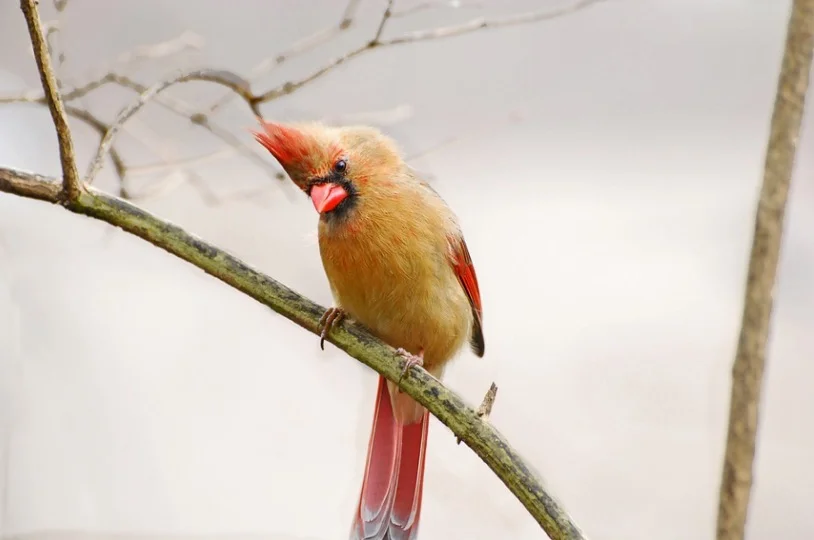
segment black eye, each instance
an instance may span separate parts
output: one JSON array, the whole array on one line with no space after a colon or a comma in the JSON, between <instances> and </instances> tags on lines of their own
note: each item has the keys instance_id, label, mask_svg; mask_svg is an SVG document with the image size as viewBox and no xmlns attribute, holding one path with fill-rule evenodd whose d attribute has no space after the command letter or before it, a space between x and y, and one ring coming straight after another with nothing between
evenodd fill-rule
<instances>
[{"instance_id":1,"label":"black eye","mask_svg":"<svg viewBox=\"0 0 814 540\"><path fill-rule=\"evenodd\" d=\"M335 172L339 173L343 173L345 172L347 167L347 163L345 159L340 159L335 163L334 168Z\"/></svg>"}]
</instances>

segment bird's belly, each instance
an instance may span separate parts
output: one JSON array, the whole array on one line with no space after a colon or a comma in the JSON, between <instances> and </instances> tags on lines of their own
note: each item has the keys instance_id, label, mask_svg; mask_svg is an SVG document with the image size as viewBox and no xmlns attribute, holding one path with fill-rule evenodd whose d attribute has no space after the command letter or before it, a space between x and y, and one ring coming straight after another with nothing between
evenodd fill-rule
<instances>
[{"instance_id":1,"label":"bird's belly","mask_svg":"<svg viewBox=\"0 0 814 540\"><path fill-rule=\"evenodd\" d=\"M401 347L414 354L424 350L424 367L438 376L444 364L449 361L468 339L472 323L471 308L461 286L451 269L440 275L436 272L418 272L414 275L403 276L384 268L381 272L349 273L339 272L340 276L356 274L356 279L331 278L331 283L336 301L351 318L359 322L384 341L394 347Z\"/></svg>"}]
</instances>

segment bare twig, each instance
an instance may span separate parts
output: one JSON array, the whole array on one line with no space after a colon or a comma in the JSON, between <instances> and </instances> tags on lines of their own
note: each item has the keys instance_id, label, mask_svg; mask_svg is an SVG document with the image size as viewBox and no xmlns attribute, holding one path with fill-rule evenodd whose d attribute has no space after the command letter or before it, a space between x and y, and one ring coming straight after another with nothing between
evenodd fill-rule
<instances>
[{"instance_id":1,"label":"bare twig","mask_svg":"<svg viewBox=\"0 0 814 540\"><path fill-rule=\"evenodd\" d=\"M130 65L143 60L164 58L176 55L186 50L198 50L203 48L205 41L200 35L190 31L184 31L180 35L165 41L140 46L119 56L116 61L117 71L121 71L122 65Z\"/></svg>"},{"instance_id":2,"label":"bare twig","mask_svg":"<svg viewBox=\"0 0 814 540\"><path fill-rule=\"evenodd\" d=\"M232 201L250 201L258 206L262 205L261 197L268 194L270 190L268 185L264 185L259 187L236 190L226 193L218 193L213 190L204 179L194 176L189 179L189 184L198 194L203 202L210 207L217 207Z\"/></svg>"},{"instance_id":3,"label":"bare twig","mask_svg":"<svg viewBox=\"0 0 814 540\"><path fill-rule=\"evenodd\" d=\"M273 178L280 180L284 179L282 172L272 163L258 155L253 149L229 130L212 121L209 117L196 112L191 106L179 100L166 95L159 95L154 100L157 104L176 114L205 129L241 155L247 158ZM148 91L150 88L126 76L111 72L105 74L99 78L74 89L64 94L62 99L69 101L81 98L99 88L109 84L114 84L140 94ZM21 95L0 97L0 103L46 103L46 97L39 91L32 91ZM213 70L209 70L207 74L209 78L202 78L197 80L211 80L216 79L227 85L241 86L242 80L237 76L228 72ZM165 164L171 168L173 164ZM131 168L130 172L136 170Z\"/></svg>"},{"instance_id":4,"label":"bare twig","mask_svg":"<svg viewBox=\"0 0 814 540\"><path fill-rule=\"evenodd\" d=\"M434 145L406 156L406 161L414 161L427 156L440 150L448 147L463 140L482 134L487 131L495 129L495 124L486 124L478 128L474 128L468 129L463 133L451 136ZM516 112L512 112L505 120L507 122L516 122L521 119L520 115Z\"/></svg>"},{"instance_id":5,"label":"bare twig","mask_svg":"<svg viewBox=\"0 0 814 540\"><path fill-rule=\"evenodd\" d=\"M70 105L66 105L66 113L82 121L94 129L102 139L110 128L110 125L104 122L99 119L89 111L76 107ZM125 185L125 179L127 172L127 168L121 156L115 148L111 145L109 154L119 181L119 196L127 198L128 194Z\"/></svg>"},{"instance_id":6,"label":"bare twig","mask_svg":"<svg viewBox=\"0 0 814 540\"><path fill-rule=\"evenodd\" d=\"M57 87L60 88L61 86L59 79L58 72L59 68L61 68L65 60L65 55L58 43L60 31L60 21L56 20L43 23L43 31L48 49L52 60L56 57L57 67L55 70L55 79L57 82Z\"/></svg>"},{"instance_id":7,"label":"bare twig","mask_svg":"<svg viewBox=\"0 0 814 540\"><path fill-rule=\"evenodd\" d=\"M186 167L193 167L234 156L237 151L231 147L227 147L220 150L202 155L179 159L169 163L165 161L133 166L128 169L128 173L132 176L138 176L159 173L174 169L180 169Z\"/></svg>"},{"instance_id":8,"label":"bare twig","mask_svg":"<svg viewBox=\"0 0 814 540\"><path fill-rule=\"evenodd\" d=\"M549 9L520 14L498 19L490 19L478 18L463 24L413 32L385 40L381 40L380 30L391 16L390 9L385 10L373 39L333 60L301 79L294 81L289 81L273 88L255 97L253 103L257 105L291 94L306 85L320 78L339 66L369 51L396 45L446 38L465 34L484 29L500 28L531 23L558 18L582 10L604 0L580 0L572 5L554 10Z\"/></svg>"},{"instance_id":9,"label":"bare twig","mask_svg":"<svg viewBox=\"0 0 814 540\"><path fill-rule=\"evenodd\" d=\"M209 69L191 72L157 84L150 88L122 75L112 72L107 73L95 80L66 92L62 97L67 101L81 98L106 84L114 84L142 94L154 96L150 90L160 86L163 90L174 84L196 80L216 83L228 88L230 97L240 96L256 117L260 114L259 108L261 104L289 94L318 79L340 65L374 48L452 36L480 29L520 24L556 17L579 10L602 0L583 0L567 8L529 13L496 20L477 19L461 25L410 33L383 42L382 35L388 20L394 16L392 0L387 0L386 8L380 20L373 38L359 48L350 51L300 80L287 82L260 95L255 94L251 89L249 81L229 71ZM218 107L220 102L209 108L209 113L196 112L194 108L170 96L163 95L155 99L156 103L202 127L260 167L270 176L280 180L285 178L281 171L272 163L266 160L235 135L211 121L210 114ZM275 66L296 55L314 48L350 26L359 4L359 0L349 0L340 23L315 34L275 57ZM159 57L174 53L196 43L195 39L183 36L167 42L143 47L123 57L119 61L128 61L144 57ZM122 126L115 120L104 137L96 157L89 167L87 180L91 182L102 165L104 156L109 149L104 147ZM30 92L20 96L0 97L0 103L21 102L47 103L46 95L36 92ZM121 182L120 194L127 195L123 180L121 157L117 154L112 158ZM74 112L83 111L89 114L87 109L76 108ZM169 168L175 168L172 163L167 163ZM426 153L438 149L434 148L421 153ZM134 113L142 106L137 104ZM267 69L267 64L257 67Z\"/></svg>"},{"instance_id":10,"label":"bare twig","mask_svg":"<svg viewBox=\"0 0 814 540\"><path fill-rule=\"evenodd\" d=\"M490 415L495 401L498 388L493 381L489 389L485 395L477 411L477 414L482 420L487 421Z\"/></svg>"},{"instance_id":11,"label":"bare twig","mask_svg":"<svg viewBox=\"0 0 814 540\"><path fill-rule=\"evenodd\" d=\"M344 11L339 25L339 29L343 30L351 26L354 17L358 8L359 0L349 0L347 3Z\"/></svg>"},{"instance_id":12,"label":"bare twig","mask_svg":"<svg viewBox=\"0 0 814 540\"><path fill-rule=\"evenodd\" d=\"M398 37L382 42L380 46L386 46L423 41L441 39L466 34L480 30L501 28L550 20L575 13L605 0L580 0L570 5L557 9L545 9L493 19L477 18L462 24L433 29L410 32Z\"/></svg>"},{"instance_id":13,"label":"bare twig","mask_svg":"<svg viewBox=\"0 0 814 540\"><path fill-rule=\"evenodd\" d=\"M389 380L397 383L401 389L425 407L468 445L506 485L553 540L580 540L586 537L554 497L548 493L537 473L509 443L501 433L477 414L462 398L420 367L413 368L409 376L399 381L406 363L394 349L376 338L359 325L341 325L331 332L327 340ZM67 209L108 223L145 240L188 262L268 307L315 335L319 334L319 321L325 309L273 279L259 272L237 258L170 223L159 219L146 211L89 186ZM55 179L0 167L0 191L54 203L58 202L60 187Z\"/></svg>"},{"instance_id":14,"label":"bare twig","mask_svg":"<svg viewBox=\"0 0 814 540\"><path fill-rule=\"evenodd\" d=\"M109 73L101 77L64 93L63 92L62 99L67 102L80 98L93 91L107 84L114 82L118 76L113 73ZM0 97L0 104L15 103L48 103L45 96L40 90L32 90L21 95L3 96Z\"/></svg>"},{"instance_id":15,"label":"bare twig","mask_svg":"<svg viewBox=\"0 0 814 540\"><path fill-rule=\"evenodd\" d=\"M788 25L786 44L778 84L765 160L763 181L756 212L754 234L746 284L740 335L732 373L732 387L726 448L722 476L717 524L717 540L743 540L745 532L751 489L761 393L767 344L769 337L774 287L782 238L785 211L808 84L814 46L814 0L794 0Z\"/></svg>"},{"instance_id":16,"label":"bare twig","mask_svg":"<svg viewBox=\"0 0 814 540\"><path fill-rule=\"evenodd\" d=\"M334 38L351 27L359 4L359 0L349 0L338 24L333 24L301 40L282 52L263 60L251 70L251 79L255 79L260 76L268 73L277 67L297 56L312 50ZM208 108L207 114L211 114L228 103L235 97L233 93L227 93Z\"/></svg>"},{"instance_id":17,"label":"bare twig","mask_svg":"<svg viewBox=\"0 0 814 540\"><path fill-rule=\"evenodd\" d=\"M189 105L181 101L166 95L161 95L154 98L155 102L175 114L187 119L193 124L206 130L244 157L250 160L257 166L266 172L269 177L282 181L285 177L275 164L257 154L253 149L229 130L212 121L209 116L198 113ZM140 94L147 92L149 88L127 77L114 75L111 82ZM217 71L221 74L230 72Z\"/></svg>"},{"instance_id":18,"label":"bare twig","mask_svg":"<svg viewBox=\"0 0 814 540\"><path fill-rule=\"evenodd\" d=\"M64 106L60 97L58 87L50 61L50 57L37 7L37 0L21 0L21 6L28 28L41 81L47 102L55 127L57 135L63 176L63 187L64 197L69 201L73 201L78 197L81 190L81 185L77 168L74 148Z\"/></svg>"},{"instance_id":19,"label":"bare twig","mask_svg":"<svg viewBox=\"0 0 814 540\"><path fill-rule=\"evenodd\" d=\"M189 72L184 72L156 84L142 91L137 101L122 110L114 121L101 141L95 157L89 166L85 181L90 185L101 166L105 155L108 151L115 136L124 123L131 117L157 94L176 84L192 81L204 81L215 82L231 88L236 92L240 93L242 79L230 72L218 70L196 70ZM205 123L205 119L198 119L196 123Z\"/></svg>"},{"instance_id":20,"label":"bare twig","mask_svg":"<svg viewBox=\"0 0 814 540\"><path fill-rule=\"evenodd\" d=\"M371 41L372 44L378 44L383 33L388 20L391 18L392 14L393 0L387 0L387 4L386 7L375 34Z\"/></svg>"},{"instance_id":21,"label":"bare twig","mask_svg":"<svg viewBox=\"0 0 814 540\"><path fill-rule=\"evenodd\" d=\"M61 40L61 20L56 20L46 24L46 29L45 33L47 42L52 60L56 57L57 63L57 67L54 74L57 81L58 88L61 88L60 74L59 72L66 60L66 56L60 44ZM67 8L68 0L53 0L52 3L58 15L61 15L63 11Z\"/></svg>"},{"instance_id":22,"label":"bare twig","mask_svg":"<svg viewBox=\"0 0 814 540\"><path fill-rule=\"evenodd\" d=\"M229 89L229 95L241 97L256 117L260 115L260 104L288 95L321 77L342 64L372 49L411 42L442 38L474 31L483 28L503 27L558 17L584 8L602 0L582 0L566 8L534 12L495 20L477 19L461 25L410 33L387 40L381 39L386 23L393 16L392 1L388 0L387 7L380 20L373 38L362 46L348 52L300 80L287 82L258 95L251 90L249 81L229 71L209 69L194 71L154 85L153 89L159 87L163 90L174 84L195 80L213 82ZM204 128L262 168L273 178L284 179L284 174L256 153L228 130L219 127L212 122L208 114L196 112L193 108L167 96L161 96L156 103ZM297 44L288 51L275 57L276 64L282 63L288 58L317 46L350 26L358 6L359 0L350 0L347 4L340 23ZM152 94L149 88L125 76L110 72L97 79L63 94L66 101L80 98L107 84L116 84L144 95ZM30 92L20 96L0 97L0 103L23 102L46 103L46 95ZM106 148L100 147L96 158L89 167L87 179L91 181L101 166ZM109 137L103 138L102 144L113 137L121 126L118 122L112 122ZM168 42L167 47L159 47L162 55L168 48L176 51L179 47L178 43ZM133 53L129 56L134 58L142 54L159 54L151 50ZM217 108L217 103L209 109L209 114ZM142 106L136 105L133 114ZM190 40L180 40L184 43Z\"/></svg>"},{"instance_id":23,"label":"bare twig","mask_svg":"<svg viewBox=\"0 0 814 540\"><path fill-rule=\"evenodd\" d=\"M492 382L489 388L476 412L477 416L484 422L488 421L490 415L495 401L498 388L496 384ZM460 444L462 440L460 437L456 437L457 444Z\"/></svg>"}]
</instances>

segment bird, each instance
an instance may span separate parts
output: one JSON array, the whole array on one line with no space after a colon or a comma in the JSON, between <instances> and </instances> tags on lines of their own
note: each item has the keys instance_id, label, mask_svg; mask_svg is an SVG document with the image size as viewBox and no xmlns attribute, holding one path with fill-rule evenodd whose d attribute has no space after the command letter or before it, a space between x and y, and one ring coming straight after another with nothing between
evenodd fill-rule
<instances>
[{"instance_id":1,"label":"bird","mask_svg":"<svg viewBox=\"0 0 814 540\"><path fill-rule=\"evenodd\" d=\"M467 344L477 357L483 357L485 349L481 295L477 275L457 217L440 195L407 164L397 143L377 128L361 125L331 126L316 122L271 123L258 116L260 128L251 134L277 161L294 184L309 197L318 215L318 243L320 256L334 302L319 321L320 347L333 328L351 319L394 348L405 361L402 377L419 364L440 381L447 365ZM363 481L349 536L350 540L409 540L417 538L422 505L429 411L380 374Z\"/></svg>"}]
</instances>

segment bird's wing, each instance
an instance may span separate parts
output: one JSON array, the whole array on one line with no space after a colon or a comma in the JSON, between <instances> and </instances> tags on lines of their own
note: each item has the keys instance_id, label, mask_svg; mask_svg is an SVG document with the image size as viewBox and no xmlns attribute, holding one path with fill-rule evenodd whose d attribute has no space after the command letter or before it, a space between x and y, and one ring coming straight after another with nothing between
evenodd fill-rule
<instances>
[{"instance_id":1,"label":"bird's wing","mask_svg":"<svg viewBox=\"0 0 814 540\"><path fill-rule=\"evenodd\" d=\"M472 349L479 358L483 356L485 347L482 324L482 308L481 299L477 277L468 248L462 235L458 235L449 238L452 256L452 267L471 305L474 318L470 343Z\"/></svg>"}]
</instances>

